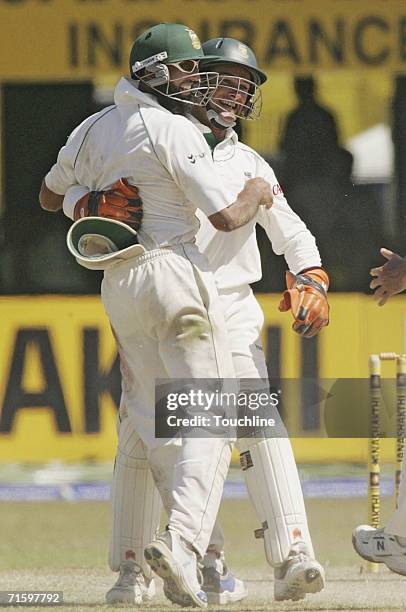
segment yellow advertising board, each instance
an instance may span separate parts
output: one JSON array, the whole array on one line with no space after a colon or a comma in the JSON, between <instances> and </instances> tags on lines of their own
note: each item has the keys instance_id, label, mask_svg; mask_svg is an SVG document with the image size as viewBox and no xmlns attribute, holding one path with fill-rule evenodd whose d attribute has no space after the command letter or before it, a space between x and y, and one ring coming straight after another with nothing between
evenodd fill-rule
<instances>
[{"instance_id":1,"label":"yellow advertising board","mask_svg":"<svg viewBox=\"0 0 406 612\"><path fill-rule=\"evenodd\" d=\"M69 461L113 458L115 450L115 416L120 394L119 366L114 342L106 316L98 297L45 297L0 297L0 318L2 325L0 360L0 461L42 462L54 459ZM368 377L368 354L386 351L402 352L404 347L406 303L403 297L395 298L380 310L370 297L356 294L333 294L330 298L332 323L313 341L302 339L292 331L290 315L277 310L279 297L275 295L258 295L265 314L264 347L272 377L299 378L304 375L317 378ZM314 439L320 426L316 421L307 425L298 402L291 405L284 415L287 424L302 428L304 437L293 441L297 459L301 461L361 461L366 459L367 449L366 440L328 439ZM385 446L383 460L395 458L390 441ZM388 365L382 375L394 376Z\"/></svg>"},{"instance_id":2,"label":"yellow advertising board","mask_svg":"<svg viewBox=\"0 0 406 612\"><path fill-rule=\"evenodd\" d=\"M185 22L204 39L220 36L240 38L254 48L261 66L267 69L295 72L324 69L377 68L393 71L404 71L406 64L406 8L404 0L0 0L0 79L76 79L100 77L110 73L128 73L127 60L132 43L137 35L149 25L165 21Z\"/></svg>"}]
</instances>

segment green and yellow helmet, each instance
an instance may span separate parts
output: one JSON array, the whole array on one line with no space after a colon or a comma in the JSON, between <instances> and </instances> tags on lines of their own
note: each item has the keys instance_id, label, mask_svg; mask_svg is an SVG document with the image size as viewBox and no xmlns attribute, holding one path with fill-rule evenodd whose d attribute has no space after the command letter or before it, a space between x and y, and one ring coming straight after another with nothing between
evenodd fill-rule
<instances>
[{"instance_id":1,"label":"green and yellow helmet","mask_svg":"<svg viewBox=\"0 0 406 612\"><path fill-rule=\"evenodd\" d=\"M262 109L262 95L259 88L267 79L267 75L259 69L255 55L250 47L236 39L230 38L214 38L202 44L205 57L200 63L202 70L208 70L219 71L219 90L212 95L207 106L210 120L222 127L227 127L222 125L221 113L227 110L232 110L236 117L244 119L255 119L259 117ZM232 71L227 71L227 66L245 68L249 75L246 79L232 75ZM235 105L234 109L230 109L230 97L239 97L248 91L248 96L243 104ZM227 123L228 127L233 124Z\"/></svg>"},{"instance_id":2,"label":"green and yellow helmet","mask_svg":"<svg viewBox=\"0 0 406 612\"><path fill-rule=\"evenodd\" d=\"M201 63L202 68L209 67L215 68L216 65L225 63L240 66L247 69L250 72L252 80L258 85L262 85L267 80L267 76L263 71L258 68L257 60L255 54L249 46L233 38L217 38L206 41L202 46L205 55L205 59Z\"/></svg>"},{"instance_id":3,"label":"green and yellow helmet","mask_svg":"<svg viewBox=\"0 0 406 612\"><path fill-rule=\"evenodd\" d=\"M132 77L136 79L136 73L143 68L147 68L157 62L167 64L177 62L184 60L199 60L204 57L202 45L196 33L185 25L172 23L164 23L152 27L142 33L135 41L130 53L130 72Z\"/></svg>"},{"instance_id":4,"label":"green and yellow helmet","mask_svg":"<svg viewBox=\"0 0 406 612\"><path fill-rule=\"evenodd\" d=\"M196 33L186 25L173 23L164 23L152 27L141 34L134 43L130 55L130 71L131 77L144 83L161 94L173 99L191 104L204 105L217 84L217 75L198 72L200 68L199 63L204 56L202 45ZM186 94L181 92L176 82L180 85L181 81L185 81L185 76L189 75L193 83ZM176 78L171 78L168 66L175 65L181 75Z\"/></svg>"}]
</instances>

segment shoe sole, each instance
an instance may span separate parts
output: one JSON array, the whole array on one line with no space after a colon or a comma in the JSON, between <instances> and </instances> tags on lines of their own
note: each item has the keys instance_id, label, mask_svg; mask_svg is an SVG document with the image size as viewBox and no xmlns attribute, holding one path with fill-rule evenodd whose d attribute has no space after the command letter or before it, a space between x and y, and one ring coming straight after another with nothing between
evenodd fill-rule
<instances>
[{"instance_id":1,"label":"shoe sole","mask_svg":"<svg viewBox=\"0 0 406 612\"><path fill-rule=\"evenodd\" d=\"M391 567L388 563L384 561L383 563L387 566L389 570L402 576L406 576L406 569L404 569L404 570Z\"/></svg>"},{"instance_id":2,"label":"shoe sole","mask_svg":"<svg viewBox=\"0 0 406 612\"><path fill-rule=\"evenodd\" d=\"M141 597L136 598L135 595L134 590L131 592L126 589L115 588L106 593L105 599L107 604L112 605L121 603L126 604L141 605L142 601Z\"/></svg>"},{"instance_id":3,"label":"shoe sole","mask_svg":"<svg viewBox=\"0 0 406 612\"><path fill-rule=\"evenodd\" d=\"M242 600L248 596L248 590L246 590L242 594L241 592L237 593L228 592L228 591L221 593L217 593L206 591L206 593L208 600L208 604L214 605L225 605L229 603L234 603Z\"/></svg>"},{"instance_id":4,"label":"shoe sole","mask_svg":"<svg viewBox=\"0 0 406 612\"><path fill-rule=\"evenodd\" d=\"M275 595L275 601L288 601L286 600L298 601L304 599L307 594L314 594L322 591L325 585L324 577L317 568L309 568L299 575L291 582L286 594L287 595Z\"/></svg>"},{"instance_id":5,"label":"shoe sole","mask_svg":"<svg viewBox=\"0 0 406 612\"><path fill-rule=\"evenodd\" d=\"M374 563L385 563L383 559L374 557L371 557L367 555L359 549L357 545L357 541L356 537L352 534L352 541L353 547L359 556L360 556L365 560Z\"/></svg>"},{"instance_id":6,"label":"shoe sole","mask_svg":"<svg viewBox=\"0 0 406 612\"><path fill-rule=\"evenodd\" d=\"M157 541L145 547L144 556L147 562L155 573L163 579L165 592L166 596L174 603L185 606L207 608L207 603L202 601L188 586L183 577L181 569L169 548L162 542Z\"/></svg>"}]
</instances>

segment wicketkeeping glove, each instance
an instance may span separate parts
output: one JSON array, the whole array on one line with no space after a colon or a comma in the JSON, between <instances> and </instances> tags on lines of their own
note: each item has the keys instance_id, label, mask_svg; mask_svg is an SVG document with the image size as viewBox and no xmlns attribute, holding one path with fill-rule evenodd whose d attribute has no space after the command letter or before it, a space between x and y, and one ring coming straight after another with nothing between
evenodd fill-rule
<instances>
[{"instance_id":1,"label":"wicketkeeping glove","mask_svg":"<svg viewBox=\"0 0 406 612\"><path fill-rule=\"evenodd\" d=\"M284 293L281 301L279 305L279 310L284 312L291 309L294 319L293 329L302 336L307 337L311 337L317 334L322 327L328 325L329 321L329 306L327 300L327 290L329 286L329 278L326 272L320 268L317 268L295 275L288 271L286 274L286 279L287 289Z\"/></svg>"},{"instance_id":2,"label":"wicketkeeping glove","mask_svg":"<svg viewBox=\"0 0 406 612\"><path fill-rule=\"evenodd\" d=\"M103 191L92 191L84 196L76 203L74 211L74 221L83 217L95 216L104 217L117 220L125 223L137 231L140 229L143 214L142 203L137 187L129 184L126 178L120 178L110 189Z\"/></svg>"}]
</instances>

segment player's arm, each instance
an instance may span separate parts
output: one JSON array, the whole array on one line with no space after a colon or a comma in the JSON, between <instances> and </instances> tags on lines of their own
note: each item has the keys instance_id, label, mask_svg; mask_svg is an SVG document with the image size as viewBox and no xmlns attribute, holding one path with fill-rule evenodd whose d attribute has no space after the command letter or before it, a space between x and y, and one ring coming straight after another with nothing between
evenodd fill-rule
<instances>
[{"instance_id":1,"label":"player's arm","mask_svg":"<svg viewBox=\"0 0 406 612\"><path fill-rule=\"evenodd\" d=\"M39 196L39 200L41 207L45 210L52 212L56 212L62 208L64 196L56 193L49 189L46 184L44 179L43 179L40 190Z\"/></svg>"},{"instance_id":2,"label":"player's arm","mask_svg":"<svg viewBox=\"0 0 406 612\"><path fill-rule=\"evenodd\" d=\"M380 252L388 261L382 266L371 269L370 274L374 277L370 284L370 288L375 290L374 297L382 307L390 297L403 291L406 290L406 257L403 257L383 247Z\"/></svg>"},{"instance_id":3,"label":"player's arm","mask_svg":"<svg viewBox=\"0 0 406 612\"><path fill-rule=\"evenodd\" d=\"M274 207L270 210L261 209L258 216L258 221L265 229L275 253L284 256L290 270L286 275L286 281L287 289L284 293L279 306L280 311L291 311L294 319L293 330L305 337L311 337L315 335L325 326L329 324L329 307L327 299L327 292L329 285L329 279L327 273L321 266L321 259L314 237L300 218L289 206L270 166L261 158L258 164L258 173L264 176L272 186L274 197Z\"/></svg>"},{"instance_id":4,"label":"player's arm","mask_svg":"<svg viewBox=\"0 0 406 612\"><path fill-rule=\"evenodd\" d=\"M45 177L42 182L39 194L39 201L42 208L48 211L55 212L61 209L63 205L64 195L69 188L78 182L75 171L75 164L95 116L90 116L75 129L68 138L66 143L59 151L57 160Z\"/></svg>"},{"instance_id":5,"label":"player's arm","mask_svg":"<svg viewBox=\"0 0 406 612\"><path fill-rule=\"evenodd\" d=\"M212 159L211 152L201 133L186 118L177 116L161 130L160 135L161 140L155 144L154 150L160 160L184 194L186 198L204 213L217 230L228 232L236 229L244 225L256 215L259 206L272 207L272 195L269 184L262 178L255 178L247 182L244 188L235 199L228 191L222 180Z\"/></svg>"},{"instance_id":6,"label":"player's arm","mask_svg":"<svg viewBox=\"0 0 406 612\"><path fill-rule=\"evenodd\" d=\"M269 209L272 205L272 196L269 185L266 181L260 178L257 178L248 180L243 189L238 195L235 201L227 207L209 216L208 219L217 230L228 232L232 231L248 223L256 214L259 206L264 206Z\"/></svg>"},{"instance_id":7,"label":"player's arm","mask_svg":"<svg viewBox=\"0 0 406 612\"><path fill-rule=\"evenodd\" d=\"M296 274L305 269L313 267L321 267L321 260L314 236L300 217L292 210L287 201L272 169L263 159L258 156L256 176L262 176L271 185L273 196L273 206L271 210L260 208L258 216L258 222L265 230L275 254L284 256L289 270Z\"/></svg>"}]
</instances>

